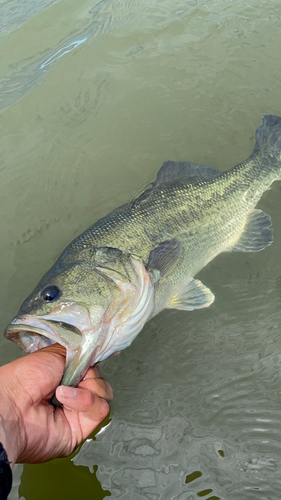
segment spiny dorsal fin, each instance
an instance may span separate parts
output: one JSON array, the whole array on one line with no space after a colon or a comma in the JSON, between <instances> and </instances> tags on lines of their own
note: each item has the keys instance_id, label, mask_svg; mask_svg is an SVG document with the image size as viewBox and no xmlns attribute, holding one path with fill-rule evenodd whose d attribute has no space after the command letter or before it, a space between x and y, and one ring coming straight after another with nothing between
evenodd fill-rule
<instances>
[{"instance_id":1,"label":"spiny dorsal fin","mask_svg":"<svg viewBox=\"0 0 281 500\"><path fill-rule=\"evenodd\" d=\"M190 311L196 309L204 308L210 306L213 302L215 297L211 290L204 285L201 281L196 279L192 279L189 283L171 298L165 308L172 308L182 310Z\"/></svg>"},{"instance_id":2,"label":"spiny dorsal fin","mask_svg":"<svg viewBox=\"0 0 281 500\"><path fill-rule=\"evenodd\" d=\"M149 273L155 270L159 270L160 274L159 278L162 278L172 272L178 262L182 252L182 242L176 238L160 243L157 247L152 250L149 256L149 259L146 267Z\"/></svg>"},{"instance_id":3,"label":"spiny dorsal fin","mask_svg":"<svg viewBox=\"0 0 281 500\"><path fill-rule=\"evenodd\" d=\"M170 183L188 184L201 181L207 181L215 178L219 173L218 168L213 166L196 164L191 162L181 162L167 161L161 167L157 175L156 181L151 184L138 198L133 199L129 205L131 209L148 200L153 193L153 190Z\"/></svg>"},{"instance_id":4,"label":"spiny dorsal fin","mask_svg":"<svg viewBox=\"0 0 281 500\"><path fill-rule=\"evenodd\" d=\"M166 161L162 166L158 172L156 181L153 184L153 188L162 184L174 182L189 182L204 181L212 179L216 177L219 173L218 168L213 166L196 164L188 161L182 161L178 162L170 161Z\"/></svg>"}]
</instances>

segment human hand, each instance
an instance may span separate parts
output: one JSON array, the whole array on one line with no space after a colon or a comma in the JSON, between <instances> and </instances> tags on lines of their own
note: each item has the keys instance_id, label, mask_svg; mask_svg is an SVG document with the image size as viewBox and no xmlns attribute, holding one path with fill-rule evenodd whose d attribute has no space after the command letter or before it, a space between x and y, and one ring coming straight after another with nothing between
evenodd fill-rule
<instances>
[{"instance_id":1,"label":"human hand","mask_svg":"<svg viewBox=\"0 0 281 500\"><path fill-rule=\"evenodd\" d=\"M109 406L108 402L113 396L111 386L100 377L98 368L90 368L77 388L59 386L65 365L65 349L57 343L18 359L0 368L0 439L6 451L12 466L17 462L38 463L47 461L57 457L67 456L102 422L109 412ZM64 406L55 408L49 401L55 393L57 398Z\"/></svg>"}]
</instances>

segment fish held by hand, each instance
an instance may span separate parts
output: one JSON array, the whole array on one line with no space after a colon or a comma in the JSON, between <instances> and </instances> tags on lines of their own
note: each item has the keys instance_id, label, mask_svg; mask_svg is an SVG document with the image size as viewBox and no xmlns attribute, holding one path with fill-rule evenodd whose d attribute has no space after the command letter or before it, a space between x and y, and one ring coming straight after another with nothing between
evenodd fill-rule
<instances>
[{"instance_id":1,"label":"fish held by hand","mask_svg":"<svg viewBox=\"0 0 281 500\"><path fill-rule=\"evenodd\" d=\"M264 192L276 180L281 179L281 117L265 114L262 125L256 130L256 144L253 152L247 160L222 173L215 167L187 162L165 162L158 173L156 181L135 200L120 207L98 221L73 241L64 251L22 305L18 314L4 332L7 339L13 340L29 353L55 342L62 344L67 350L66 364L62 384L76 386L90 366L129 346L148 320L165 308L174 308L189 311L209 306L214 300L214 295L203 283L194 277L206 264L222 251L259 251L272 243L273 239L270 216L254 208Z\"/></svg>"}]
</instances>

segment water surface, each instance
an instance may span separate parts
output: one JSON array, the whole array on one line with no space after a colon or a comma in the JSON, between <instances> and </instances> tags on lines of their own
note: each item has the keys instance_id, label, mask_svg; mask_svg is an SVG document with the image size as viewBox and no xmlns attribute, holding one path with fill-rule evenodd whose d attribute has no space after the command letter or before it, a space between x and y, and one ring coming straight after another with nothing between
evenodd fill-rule
<instances>
[{"instance_id":1,"label":"water surface","mask_svg":"<svg viewBox=\"0 0 281 500\"><path fill-rule=\"evenodd\" d=\"M14 0L0 3L0 174L1 234L0 245L1 301L0 318L2 331L16 313L19 306L66 245L80 232L100 217L132 197L156 177L157 171L165 160L188 160L216 165L223 171L245 158L253 151L255 129L261 124L262 113L281 114L281 67L280 63L281 5L278 0L221 1L145 0L91 2L87 0L29 1L21 2ZM148 323L130 348L102 364L105 375L116 391L110 418L94 440L88 440L73 458L36 466L27 466L17 471L13 498L38 499L101 499L107 496L129 500L190 500L196 498L230 500L279 500L281 491L281 394L280 363L281 247L280 184L276 183L258 205L272 216L275 240L272 246L257 254L230 253L219 256L201 272L199 277L216 295L215 303L207 310L191 312L165 311ZM22 354L17 347L2 338L0 360L4 363Z\"/></svg>"}]
</instances>

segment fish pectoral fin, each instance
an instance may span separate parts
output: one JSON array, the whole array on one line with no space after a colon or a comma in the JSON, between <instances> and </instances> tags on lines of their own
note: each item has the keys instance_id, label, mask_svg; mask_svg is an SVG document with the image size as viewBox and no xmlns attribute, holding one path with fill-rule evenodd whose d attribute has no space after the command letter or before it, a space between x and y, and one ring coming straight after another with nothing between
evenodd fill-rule
<instances>
[{"instance_id":1,"label":"fish pectoral fin","mask_svg":"<svg viewBox=\"0 0 281 500\"><path fill-rule=\"evenodd\" d=\"M233 247L228 249L230 251L236 251L251 252L258 251L262 250L268 246L273 242L273 229L271 226L272 222L270 216L264 212L258 209L254 209L247 217L245 226L243 231L238 241Z\"/></svg>"},{"instance_id":2,"label":"fish pectoral fin","mask_svg":"<svg viewBox=\"0 0 281 500\"><path fill-rule=\"evenodd\" d=\"M202 308L208 307L214 302L215 296L208 287L206 287L200 280L194 279L192 281L172 297L166 306L166 308L172 308L176 309L189 311Z\"/></svg>"},{"instance_id":3,"label":"fish pectoral fin","mask_svg":"<svg viewBox=\"0 0 281 500\"><path fill-rule=\"evenodd\" d=\"M153 276L153 271L157 270L160 274L157 275L158 279L162 278L166 276L172 272L179 260L182 252L182 242L176 238L172 239L161 243L156 247L150 253L148 261L146 268Z\"/></svg>"}]
</instances>

